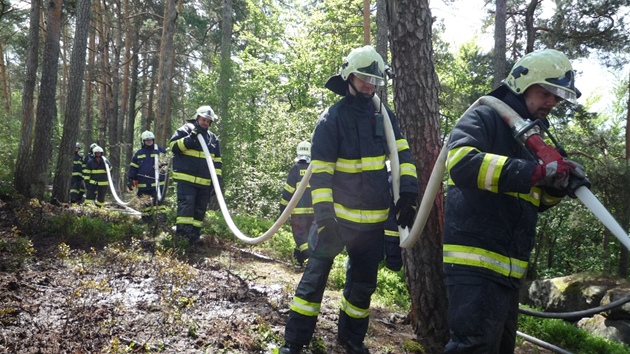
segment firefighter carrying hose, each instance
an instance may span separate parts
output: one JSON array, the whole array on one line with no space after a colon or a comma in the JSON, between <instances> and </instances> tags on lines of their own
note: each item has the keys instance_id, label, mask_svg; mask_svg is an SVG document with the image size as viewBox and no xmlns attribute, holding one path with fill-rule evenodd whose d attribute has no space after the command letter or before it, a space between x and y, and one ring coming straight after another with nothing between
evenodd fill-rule
<instances>
[{"instance_id":1,"label":"firefighter carrying hose","mask_svg":"<svg viewBox=\"0 0 630 354\"><path fill-rule=\"evenodd\" d=\"M194 117L176 131L170 140L170 149L174 153L172 178L177 182L177 208L176 235L187 240L191 243L199 243L201 229L213 188L209 169L198 137L200 133L206 143L218 177L220 186L222 181L221 175L222 165L219 141L216 135L208 130L211 124L218 118L210 106L206 105L198 108Z\"/></svg>"},{"instance_id":2,"label":"firefighter carrying hose","mask_svg":"<svg viewBox=\"0 0 630 354\"><path fill-rule=\"evenodd\" d=\"M375 87L384 85L385 62L372 46L365 46L351 51L338 74L328 80L326 87L344 98L324 111L317 123L312 139L312 174L310 181L317 231L309 241L310 256L292 302L284 336L285 342L279 353L300 353L303 347L309 344L315 328L326 284L334 259L345 247L350 255L339 315L337 341L350 353L370 353L363 342L369 325L369 312L371 297L376 288L378 266L383 257L384 224L387 219L391 203L386 166L388 152L381 108L372 105ZM396 152L400 162L400 197L395 209L399 211L398 224L404 227L413 224L416 202L419 192L416 170L407 141L401 134L393 113L387 108L398 148Z\"/></svg>"},{"instance_id":3,"label":"firefighter carrying hose","mask_svg":"<svg viewBox=\"0 0 630 354\"><path fill-rule=\"evenodd\" d=\"M445 214L443 259L448 298L448 321L451 337L445 348L445 353L514 353L517 325L519 291L534 244L537 213L548 209L559 203L571 190L568 179L571 174L586 176L581 165L566 159L541 164L532 152L514 138L512 130L495 110L484 104L468 111L455 125L448 142L447 168L449 175ZM517 61L502 85L489 94L503 101L524 119L538 120L548 127L547 115L562 99L574 103L580 93L574 86L574 70L564 53L549 49L529 53Z\"/></svg>"},{"instance_id":4,"label":"firefighter carrying hose","mask_svg":"<svg viewBox=\"0 0 630 354\"><path fill-rule=\"evenodd\" d=\"M141 147L133 156L129 166L127 187L129 191L137 188L137 197L149 196L152 199L145 204L142 213L141 220L148 223L153 221L155 214L160 223L166 222L166 207L163 202L163 198L159 200L157 191L158 185L161 190L161 196L164 193L165 173L158 173L158 180L156 180L156 168L162 168L165 166L156 166L156 155L162 155L166 154L166 150L162 147L155 144L155 137L153 133L147 130L141 134Z\"/></svg>"},{"instance_id":5,"label":"firefighter carrying hose","mask_svg":"<svg viewBox=\"0 0 630 354\"><path fill-rule=\"evenodd\" d=\"M296 245L293 256L301 267L309 257L308 242L308 233L314 220L314 216L312 204L311 189L307 188L295 207L292 212L290 221L293 237ZM301 141L297 147L297 156L295 160L295 164L290 169L285 186L282 192L282 198L280 204L280 212L283 212L294 194L311 162L311 143L307 141Z\"/></svg>"}]
</instances>

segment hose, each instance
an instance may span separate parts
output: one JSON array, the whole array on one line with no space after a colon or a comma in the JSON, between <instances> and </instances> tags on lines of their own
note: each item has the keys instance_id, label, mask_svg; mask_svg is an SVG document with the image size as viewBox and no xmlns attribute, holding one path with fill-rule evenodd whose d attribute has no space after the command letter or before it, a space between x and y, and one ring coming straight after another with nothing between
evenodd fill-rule
<instances>
[{"instance_id":1,"label":"hose","mask_svg":"<svg viewBox=\"0 0 630 354\"><path fill-rule=\"evenodd\" d=\"M258 244L268 239L279 230L282 225L286 222L308 186L308 182L312 174L312 165L309 165L302 180L285 209L270 229L260 236L256 237L251 237L244 234L240 231L233 221L228 210L220 188L216 171L206 144L205 140L202 135L198 134L199 141L205 156L206 162L208 166L217 199L222 213L229 228L239 240L248 244ZM399 197L400 171L396 143L391 123L387 111L383 109L386 139L390 153L390 158L395 201ZM375 106L380 107L381 103L377 95L374 95L373 102ZM404 229L401 236L405 233Z\"/></svg>"},{"instance_id":2,"label":"hose","mask_svg":"<svg viewBox=\"0 0 630 354\"><path fill-rule=\"evenodd\" d=\"M160 186L159 165L159 153L157 144L154 143L154 153L155 151L154 160L154 171L156 187L157 196L157 200L162 200L162 195Z\"/></svg>"},{"instance_id":3,"label":"hose","mask_svg":"<svg viewBox=\"0 0 630 354\"><path fill-rule=\"evenodd\" d=\"M109 165L110 164L108 160L103 156L102 156L105 166L107 174L110 190L116 201L119 205L123 207L132 214L135 215L141 215L141 212L138 211L127 206L130 202L123 202L116 193L112 179L110 170Z\"/></svg>"},{"instance_id":4,"label":"hose","mask_svg":"<svg viewBox=\"0 0 630 354\"><path fill-rule=\"evenodd\" d=\"M427 221L443 179L446 168L446 160L448 153L447 140L444 144L433 167L432 171L420 204L415 220L407 237L403 238L402 233L400 240L400 248L411 248L417 241L422 233ZM481 99L478 99L466 110L462 116L481 104Z\"/></svg>"},{"instance_id":5,"label":"hose","mask_svg":"<svg viewBox=\"0 0 630 354\"><path fill-rule=\"evenodd\" d=\"M268 239L279 230L289 217L301 197L308 186L308 181L312 173L312 165L310 165L303 176L302 181L289 202L286 208L278 219L271 227L271 228L262 235L257 237L251 237L244 234L240 231L233 221L227 208L219 183L215 168L205 141L201 133L197 135L205 157L209 169L214 189L221 211L228 226L234 235L240 240L248 244L258 244Z\"/></svg>"},{"instance_id":6,"label":"hose","mask_svg":"<svg viewBox=\"0 0 630 354\"><path fill-rule=\"evenodd\" d=\"M557 353L566 354L572 354L572 353L556 346L547 342L543 341L539 339L528 335L522 332L518 331L517 330L517 335L518 335L524 338L523 339L528 341L539 346L553 351Z\"/></svg>"},{"instance_id":7,"label":"hose","mask_svg":"<svg viewBox=\"0 0 630 354\"><path fill-rule=\"evenodd\" d=\"M519 308L519 313L531 316L542 318L554 318L566 320L575 320L580 319L585 317L589 317L593 315L622 305L630 301L630 294L624 297L607 304L593 308L585 310L566 312L556 313L558 312L540 312L528 309L523 308Z\"/></svg>"}]
</instances>

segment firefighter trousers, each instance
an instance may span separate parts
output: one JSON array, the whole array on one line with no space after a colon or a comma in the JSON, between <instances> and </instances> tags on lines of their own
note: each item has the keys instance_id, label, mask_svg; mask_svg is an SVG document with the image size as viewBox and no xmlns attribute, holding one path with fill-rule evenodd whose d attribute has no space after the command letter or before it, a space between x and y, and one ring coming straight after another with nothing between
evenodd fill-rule
<instances>
[{"instance_id":1,"label":"firefighter trousers","mask_svg":"<svg viewBox=\"0 0 630 354\"><path fill-rule=\"evenodd\" d=\"M514 352L518 317L519 290L498 283L485 278L463 275L447 275L446 279L447 291L449 305L447 319L451 337L445 348L444 353L489 354L505 354Z\"/></svg>"},{"instance_id":2,"label":"firefighter trousers","mask_svg":"<svg viewBox=\"0 0 630 354\"><path fill-rule=\"evenodd\" d=\"M178 181L177 186L177 200L178 202L176 223L177 227L176 234L181 237L185 237L190 241L199 241L201 229L211 194L211 186L201 186L183 181Z\"/></svg>"},{"instance_id":3,"label":"firefighter trousers","mask_svg":"<svg viewBox=\"0 0 630 354\"><path fill-rule=\"evenodd\" d=\"M369 310L371 297L376 288L378 265L382 258L383 236L383 228L367 231L360 231L348 228L340 224L338 236L329 235L324 239L315 234L311 234L309 241L310 257L290 307L289 317L285 329L285 342L300 345L308 345L311 341L316 324L325 288L334 258L346 247L349 258L338 324L338 340L345 342L362 343L367 332L369 321Z\"/></svg>"}]
</instances>

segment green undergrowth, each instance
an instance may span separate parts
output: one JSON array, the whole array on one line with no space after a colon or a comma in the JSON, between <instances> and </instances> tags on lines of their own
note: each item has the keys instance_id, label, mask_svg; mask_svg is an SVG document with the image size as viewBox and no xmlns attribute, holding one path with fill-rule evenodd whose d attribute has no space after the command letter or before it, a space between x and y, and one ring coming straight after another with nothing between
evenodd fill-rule
<instances>
[{"instance_id":1,"label":"green undergrowth","mask_svg":"<svg viewBox=\"0 0 630 354\"><path fill-rule=\"evenodd\" d=\"M594 336L570 323L560 319L554 319L538 318L521 314L518 321L518 330L523 333L541 340L573 353L586 354L599 354L603 353L612 354L625 354L630 353L630 346L620 343L612 342L601 337ZM525 340L518 336L518 342Z\"/></svg>"}]
</instances>

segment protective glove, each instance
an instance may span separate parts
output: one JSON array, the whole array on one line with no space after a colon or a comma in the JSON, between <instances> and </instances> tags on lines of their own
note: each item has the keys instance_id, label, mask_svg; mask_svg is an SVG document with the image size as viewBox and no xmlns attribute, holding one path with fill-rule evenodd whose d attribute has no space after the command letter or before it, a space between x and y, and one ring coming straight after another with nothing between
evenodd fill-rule
<instances>
[{"instance_id":1,"label":"protective glove","mask_svg":"<svg viewBox=\"0 0 630 354\"><path fill-rule=\"evenodd\" d=\"M562 159L562 160L553 161L545 164L535 166L531 179L531 186L547 186L559 189L565 189L568 185L570 172L572 168L576 168L576 164L569 160Z\"/></svg>"},{"instance_id":2,"label":"protective glove","mask_svg":"<svg viewBox=\"0 0 630 354\"><path fill-rule=\"evenodd\" d=\"M137 187L138 184L138 180L128 179L127 187L129 192L133 191L133 189Z\"/></svg>"},{"instance_id":3,"label":"protective glove","mask_svg":"<svg viewBox=\"0 0 630 354\"><path fill-rule=\"evenodd\" d=\"M384 246L385 264L386 268L395 272L399 271L402 267L402 260L401 249L398 244L399 243L385 240L384 242Z\"/></svg>"},{"instance_id":4,"label":"protective glove","mask_svg":"<svg viewBox=\"0 0 630 354\"><path fill-rule=\"evenodd\" d=\"M339 230L338 221L334 218L328 218L318 221L317 224L318 226L317 231L320 239L325 238L333 237L337 237Z\"/></svg>"},{"instance_id":5,"label":"protective glove","mask_svg":"<svg viewBox=\"0 0 630 354\"><path fill-rule=\"evenodd\" d=\"M397 216L397 224L403 228L410 227L413 225L415 219L416 209L416 200L418 196L416 193L402 192L395 206L395 212Z\"/></svg>"},{"instance_id":6,"label":"protective glove","mask_svg":"<svg viewBox=\"0 0 630 354\"><path fill-rule=\"evenodd\" d=\"M567 189L568 195L572 198L577 198L575 191L579 188L583 186L590 188L591 184L586 175L585 168L580 164L574 161L570 161L573 165L570 171L569 181Z\"/></svg>"},{"instance_id":7,"label":"protective glove","mask_svg":"<svg viewBox=\"0 0 630 354\"><path fill-rule=\"evenodd\" d=\"M191 132L191 134L184 138L184 145L189 149L199 148L200 144L197 136L198 132L196 129Z\"/></svg>"}]
</instances>

